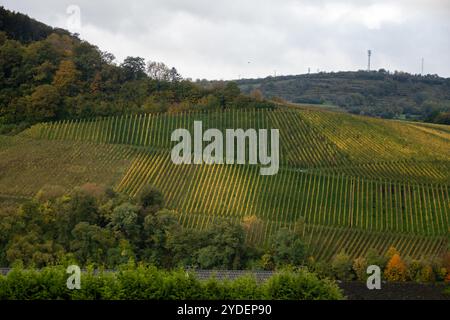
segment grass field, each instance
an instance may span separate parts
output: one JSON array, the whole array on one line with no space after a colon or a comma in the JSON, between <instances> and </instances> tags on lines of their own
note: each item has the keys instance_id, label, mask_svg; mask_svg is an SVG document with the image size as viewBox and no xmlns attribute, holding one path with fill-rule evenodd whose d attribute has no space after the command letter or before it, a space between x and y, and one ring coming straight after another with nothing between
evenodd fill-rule
<instances>
[{"instance_id":1,"label":"grass field","mask_svg":"<svg viewBox=\"0 0 450 320\"><path fill-rule=\"evenodd\" d=\"M38 124L14 137L0 137L0 196L30 197L46 184L63 186L67 189L88 182L108 185L134 196L147 184L153 184L164 192L168 206L178 212L180 221L188 227L203 228L217 218L224 218L240 221L243 217L254 215L261 219L263 227L249 236L262 243L268 243L273 232L281 227L293 228L298 221L304 221L304 234L316 258L327 260L344 248L353 258L373 247L382 252L393 244L402 252L413 257L437 255L446 249L449 234L450 192L450 129L446 126L383 120L330 111L296 107L271 110L241 110L167 115L140 115ZM280 149L281 167L279 173L273 176L261 176L257 165L174 165L170 159L171 142L170 135L175 128L193 128L193 120L201 120L205 128L276 128L280 130Z\"/></svg>"}]
</instances>

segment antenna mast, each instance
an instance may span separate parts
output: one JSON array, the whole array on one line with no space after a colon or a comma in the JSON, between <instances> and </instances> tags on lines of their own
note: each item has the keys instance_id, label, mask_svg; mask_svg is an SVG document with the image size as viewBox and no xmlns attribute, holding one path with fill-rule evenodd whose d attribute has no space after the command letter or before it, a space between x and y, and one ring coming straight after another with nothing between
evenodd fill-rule
<instances>
[{"instance_id":1,"label":"antenna mast","mask_svg":"<svg viewBox=\"0 0 450 320\"><path fill-rule=\"evenodd\" d=\"M421 65L421 74L423 77L424 73L424 59L422 56Z\"/></svg>"},{"instance_id":2,"label":"antenna mast","mask_svg":"<svg viewBox=\"0 0 450 320\"><path fill-rule=\"evenodd\" d=\"M368 50L368 66L367 71L370 71L371 63L371 57L372 51L370 50Z\"/></svg>"}]
</instances>

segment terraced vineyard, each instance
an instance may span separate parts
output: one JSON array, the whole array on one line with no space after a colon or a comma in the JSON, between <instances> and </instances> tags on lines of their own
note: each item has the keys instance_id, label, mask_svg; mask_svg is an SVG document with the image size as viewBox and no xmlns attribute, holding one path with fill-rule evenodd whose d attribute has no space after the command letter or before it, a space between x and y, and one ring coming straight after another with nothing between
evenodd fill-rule
<instances>
[{"instance_id":1,"label":"terraced vineyard","mask_svg":"<svg viewBox=\"0 0 450 320\"><path fill-rule=\"evenodd\" d=\"M436 255L446 248L449 231L450 197L450 131L447 127L382 120L326 111L296 108L279 108L275 110L243 110L167 115L137 115L78 121L66 121L36 125L13 138L0 137L0 194L29 197L45 184L63 184L68 187L87 181L106 184L134 196L147 184L153 184L163 191L169 207L177 211L181 222L188 227L203 228L215 219L224 218L240 221L246 216L255 215L262 220L263 228L249 236L262 243L268 243L274 231L281 227L292 228L300 220L305 222L304 232L315 258L328 260L336 252L344 249L354 257L373 247L384 252L390 245L394 245L405 254L415 257ZM260 176L258 166L246 165L174 165L170 159L170 151L174 143L170 141L171 132L177 128L186 128L192 131L194 120L202 120L204 128L280 129L280 172L273 176Z\"/></svg>"}]
</instances>

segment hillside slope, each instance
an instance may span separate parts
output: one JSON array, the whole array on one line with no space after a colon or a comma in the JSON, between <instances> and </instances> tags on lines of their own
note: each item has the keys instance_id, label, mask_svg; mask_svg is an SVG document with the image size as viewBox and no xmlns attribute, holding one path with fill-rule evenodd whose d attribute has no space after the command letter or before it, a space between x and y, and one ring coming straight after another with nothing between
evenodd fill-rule
<instances>
[{"instance_id":1,"label":"hillside slope","mask_svg":"<svg viewBox=\"0 0 450 320\"><path fill-rule=\"evenodd\" d=\"M297 103L329 104L338 106L342 109L356 114L363 114L385 118L404 117L433 121L449 121L450 118L441 116L450 110L450 79L441 78L435 75L429 75L423 76L397 72L393 74L380 69L380 71L366 72L365 71L309 74L292 76L269 77L262 79L247 79L236 81L245 93L258 89L267 97L280 97L290 102Z\"/></svg>"},{"instance_id":2,"label":"hillside slope","mask_svg":"<svg viewBox=\"0 0 450 320\"><path fill-rule=\"evenodd\" d=\"M63 35L71 35L68 31L61 29L51 27L43 23L33 19L24 14L17 12L13 12L6 9L2 6L0 6L0 30L4 31L9 38L25 43L42 40L46 38L53 33L57 33Z\"/></svg>"},{"instance_id":3,"label":"hillside slope","mask_svg":"<svg viewBox=\"0 0 450 320\"><path fill-rule=\"evenodd\" d=\"M65 121L36 125L16 137L1 137L0 142L0 193L18 196L31 196L46 184L61 184L67 188L87 182L109 185L134 197L145 184L152 184L163 191L169 207L177 211L183 224L190 227L203 228L217 218L224 218L240 221L245 217L256 215L261 223L250 236L261 243L270 241L270 235L280 227L294 228L300 223L316 258L328 259L342 248L355 257L373 247L384 252L390 245L395 245L407 255L416 257L437 255L445 249L449 232L450 150L450 134L445 126L435 126L383 120L338 113L305 109L280 108L274 111L264 110L233 110L203 113L122 116L79 121ZM174 165L170 159L170 150L175 143L170 142L170 135L175 128L192 128L193 120L202 120L205 128L280 128L281 168L276 176L260 176L258 166L244 165Z\"/></svg>"}]
</instances>

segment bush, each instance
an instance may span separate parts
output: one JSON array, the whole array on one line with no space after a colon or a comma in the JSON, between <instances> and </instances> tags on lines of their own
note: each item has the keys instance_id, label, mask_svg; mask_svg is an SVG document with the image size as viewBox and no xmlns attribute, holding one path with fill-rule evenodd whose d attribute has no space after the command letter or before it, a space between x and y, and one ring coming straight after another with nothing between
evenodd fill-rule
<instances>
[{"instance_id":1,"label":"bush","mask_svg":"<svg viewBox=\"0 0 450 320\"><path fill-rule=\"evenodd\" d=\"M409 260L409 262L407 258L406 263L407 261L407 279L411 281L415 281L419 282L420 274L420 273L422 266L421 262L417 260Z\"/></svg>"},{"instance_id":2,"label":"bush","mask_svg":"<svg viewBox=\"0 0 450 320\"><path fill-rule=\"evenodd\" d=\"M156 210L163 207L164 205L164 197L162 193L157 189L151 186L145 186L141 191L139 195L139 203L142 207L147 208L158 208L154 210Z\"/></svg>"},{"instance_id":3,"label":"bush","mask_svg":"<svg viewBox=\"0 0 450 320\"><path fill-rule=\"evenodd\" d=\"M335 276L333 271L331 267L330 269L330 264L324 261L316 261L313 257L309 257L307 261L307 263L308 269L315 273L321 278L332 278L332 280Z\"/></svg>"},{"instance_id":4,"label":"bush","mask_svg":"<svg viewBox=\"0 0 450 320\"><path fill-rule=\"evenodd\" d=\"M353 265L352 267L357 277L357 279L362 281L366 280L367 276L367 269L368 265L366 259L362 257L359 257L353 261Z\"/></svg>"},{"instance_id":5,"label":"bush","mask_svg":"<svg viewBox=\"0 0 450 320\"><path fill-rule=\"evenodd\" d=\"M337 279L348 281L353 280L354 276L352 272L352 262L349 256L343 251L339 253L333 258L332 263L332 269Z\"/></svg>"},{"instance_id":6,"label":"bush","mask_svg":"<svg viewBox=\"0 0 450 320\"><path fill-rule=\"evenodd\" d=\"M264 283L257 282L255 278L249 275L232 280L220 281L213 277L205 281L199 280L196 276L181 269L172 271L162 270L152 266L128 264L116 272L109 272L89 270L81 275L81 290L69 290L66 286L68 275L62 266L48 267L40 271L15 268L5 276L0 276L0 300L36 300L76 299L89 300L125 300L129 299L142 300L186 300L207 299L216 300L231 299L235 300L272 299L302 300L307 299L343 299L342 292L335 283L329 280L320 280L316 275L305 270L291 271L283 271L273 276Z\"/></svg>"},{"instance_id":7,"label":"bush","mask_svg":"<svg viewBox=\"0 0 450 320\"><path fill-rule=\"evenodd\" d=\"M379 266L381 269L385 268L386 262L387 264L387 259L381 255L379 254L377 250L372 248L367 251L365 258L368 266L373 265Z\"/></svg>"},{"instance_id":8,"label":"bush","mask_svg":"<svg viewBox=\"0 0 450 320\"><path fill-rule=\"evenodd\" d=\"M229 295L228 299L236 299L241 300L248 299L253 300L264 299L264 292L262 287L258 283L254 276L249 275L238 278L234 281L228 282L228 286L229 286L227 291Z\"/></svg>"},{"instance_id":9,"label":"bush","mask_svg":"<svg viewBox=\"0 0 450 320\"><path fill-rule=\"evenodd\" d=\"M265 284L266 299L275 300L336 300L343 299L342 292L336 284L326 279L325 280L321 280L314 274L303 269L296 272L282 272L271 277Z\"/></svg>"},{"instance_id":10,"label":"bush","mask_svg":"<svg viewBox=\"0 0 450 320\"><path fill-rule=\"evenodd\" d=\"M273 243L273 259L276 265L280 266L283 265L299 265L303 263L305 258L306 247L303 241L298 233L292 232L285 228L281 228L276 234Z\"/></svg>"},{"instance_id":11,"label":"bush","mask_svg":"<svg viewBox=\"0 0 450 320\"><path fill-rule=\"evenodd\" d=\"M9 272L7 276L0 276L0 300L27 300L70 299L70 292L66 286L67 275L64 268L60 267L47 267L40 271L34 270L25 270L19 267Z\"/></svg>"},{"instance_id":12,"label":"bush","mask_svg":"<svg viewBox=\"0 0 450 320\"><path fill-rule=\"evenodd\" d=\"M432 266L428 265L430 264L425 264L420 271L420 282L433 282L435 281L435 277Z\"/></svg>"},{"instance_id":13,"label":"bush","mask_svg":"<svg viewBox=\"0 0 450 320\"><path fill-rule=\"evenodd\" d=\"M389 261L384 273L386 280L395 282L396 281L406 281L407 271L406 265L405 264L401 258L399 254L395 253Z\"/></svg>"},{"instance_id":14,"label":"bush","mask_svg":"<svg viewBox=\"0 0 450 320\"><path fill-rule=\"evenodd\" d=\"M107 300L118 299L120 296L120 289L117 284L116 279L116 275L112 273L101 272L96 274L91 268L87 273L83 273L81 277L81 290L71 290L71 299L76 300Z\"/></svg>"},{"instance_id":15,"label":"bush","mask_svg":"<svg viewBox=\"0 0 450 320\"><path fill-rule=\"evenodd\" d=\"M142 111L146 113L161 113L166 112L168 108L167 103L162 102L157 100L154 96L149 96L145 101L143 105L142 106Z\"/></svg>"}]
</instances>

